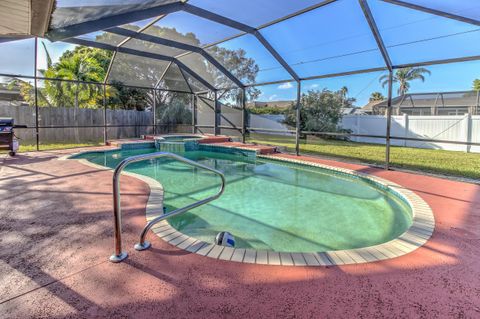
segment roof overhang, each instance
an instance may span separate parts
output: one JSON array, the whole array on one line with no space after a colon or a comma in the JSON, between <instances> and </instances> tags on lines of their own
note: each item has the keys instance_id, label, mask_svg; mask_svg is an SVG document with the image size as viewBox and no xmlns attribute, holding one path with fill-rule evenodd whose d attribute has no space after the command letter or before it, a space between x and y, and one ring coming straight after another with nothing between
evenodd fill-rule
<instances>
[{"instance_id":1,"label":"roof overhang","mask_svg":"<svg viewBox=\"0 0 480 319\"><path fill-rule=\"evenodd\" d=\"M48 29L51 15L54 5L55 0L4 0L0 2L0 37L7 37L18 38L30 36L38 36L43 37Z\"/></svg>"}]
</instances>

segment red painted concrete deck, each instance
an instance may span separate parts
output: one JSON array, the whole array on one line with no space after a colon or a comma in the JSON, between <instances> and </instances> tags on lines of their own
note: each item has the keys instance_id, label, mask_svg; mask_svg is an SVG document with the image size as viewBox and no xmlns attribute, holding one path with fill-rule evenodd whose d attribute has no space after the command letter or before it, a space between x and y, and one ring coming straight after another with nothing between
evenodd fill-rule
<instances>
[{"instance_id":1,"label":"red painted concrete deck","mask_svg":"<svg viewBox=\"0 0 480 319\"><path fill-rule=\"evenodd\" d=\"M112 249L112 218L111 173L90 168L75 161L60 161L56 158L65 152L25 153L14 159L6 159L0 169L0 313L2 318L55 317L91 317L205 318L209 317L244 318L314 318L329 317L358 318L387 317L391 318L480 317L480 186L423 176L323 160L314 161L356 169L384 177L414 190L433 207L436 220L436 230L431 240L423 247L403 257L374 263L323 268L314 268L249 265L210 259L176 249L152 235L153 250L137 253L132 247L144 223L145 204L149 190L146 185L130 177L122 177L124 241L131 257L123 264L112 264L107 261Z\"/></svg>"}]
</instances>

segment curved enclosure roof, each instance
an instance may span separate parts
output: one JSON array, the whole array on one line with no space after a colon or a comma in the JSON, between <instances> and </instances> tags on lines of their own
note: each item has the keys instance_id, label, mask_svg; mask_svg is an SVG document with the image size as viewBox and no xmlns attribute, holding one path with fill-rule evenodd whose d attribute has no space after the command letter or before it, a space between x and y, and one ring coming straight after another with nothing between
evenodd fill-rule
<instances>
[{"instance_id":1,"label":"curved enclosure roof","mask_svg":"<svg viewBox=\"0 0 480 319\"><path fill-rule=\"evenodd\" d=\"M480 3L475 0L323 0L241 0L236 1L202 0L179 1L171 0L58 0L52 15L47 37L53 41L62 41L115 51L106 79L107 83L119 81L125 84L193 92L240 87L269 83L277 83L400 68L410 66L436 64L480 59Z\"/></svg>"}]
</instances>

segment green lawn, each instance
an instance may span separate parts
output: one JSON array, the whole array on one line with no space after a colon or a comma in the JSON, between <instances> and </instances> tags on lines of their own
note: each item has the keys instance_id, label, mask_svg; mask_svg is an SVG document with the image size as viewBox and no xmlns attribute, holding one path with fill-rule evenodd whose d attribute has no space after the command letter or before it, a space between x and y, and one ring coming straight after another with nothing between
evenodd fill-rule
<instances>
[{"instance_id":1,"label":"green lawn","mask_svg":"<svg viewBox=\"0 0 480 319\"><path fill-rule=\"evenodd\" d=\"M393 146L391 149L391 166L395 167L470 178L476 179L480 179L480 153L475 153L457 152L451 151L435 150ZM335 140L326 140L309 136L307 140L301 140L300 149L302 154L320 155L348 159L372 164L383 165L385 160L385 146L376 144L358 143ZM294 138L280 136L261 134L251 134L247 141L262 144L276 145L285 147L290 151L294 151L295 147L294 142ZM44 144L40 146L40 150L45 150L62 149L103 145L99 142L92 142L90 143L66 143ZM20 145L20 152L35 151L36 145Z\"/></svg>"},{"instance_id":2,"label":"green lawn","mask_svg":"<svg viewBox=\"0 0 480 319\"><path fill-rule=\"evenodd\" d=\"M49 150L62 149L75 148L91 146L98 146L103 145L103 142L93 142L89 143L58 143L44 144L40 144L40 150ZM36 145L34 144L28 145L24 145L20 144L20 146L19 153L24 152L36 151ZM9 152L6 150L0 150L0 153L4 153Z\"/></svg>"},{"instance_id":3,"label":"green lawn","mask_svg":"<svg viewBox=\"0 0 480 319\"><path fill-rule=\"evenodd\" d=\"M480 154L462 152L401 147L393 146L391 149L391 166L395 167L442 174L471 178L476 179L480 179ZM304 154L320 155L332 157L336 157L369 163L383 165L385 160L385 146L376 144L359 143L335 140L327 140L309 136L307 140L301 140L300 148L300 152ZM249 142L254 142L260 144L270 144L287 147L289 151L294 151L295 146L293 138L261 134L250 134Z\"/></svg>"}]
</instances>

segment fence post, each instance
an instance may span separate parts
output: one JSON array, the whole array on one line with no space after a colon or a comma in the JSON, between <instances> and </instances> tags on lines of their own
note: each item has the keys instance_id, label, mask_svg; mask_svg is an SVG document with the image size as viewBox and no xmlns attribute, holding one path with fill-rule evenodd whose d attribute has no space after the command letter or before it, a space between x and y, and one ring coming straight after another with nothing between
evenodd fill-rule
<instances>
[{"instance_id":1,"label":"fence post","mask_svg":"<svg viewBox=\"0 0 480 319\"><path fill-rule=\"evenodd\" d=\"M471 143L472 141L472 117L470 113L467 113L464 120L466 121L465 130L466 141L467 143ZM468 144L466 146L466 151L468 154L471 150L471 146L472 145Z\"/></svg>"},{"instance_id":2,"label":"fence post","mask_svg":"<svg viewBox=\"0 0 480 319\"><path fill-rule=\"evenodd\" d=\"M404 136L406 139L409 135L409 118L408 114L404 113L403 115L404 119ZM404 140L404 147L408 146L407 145L407 140Z\"/></svg>"},{"instance_id":3,"label":"fence post","mask_svg":"<svg viewBox=\"0 0 480 319\"><path fill-rule=\"evenodd\" d=\"M215 136L219 135L220 131L219 127L220 119L221 115L218 100L218 92L216 89L214 92L214 117L215 115L214 122L214 134Z\"/></svg>"}]
</instances>

